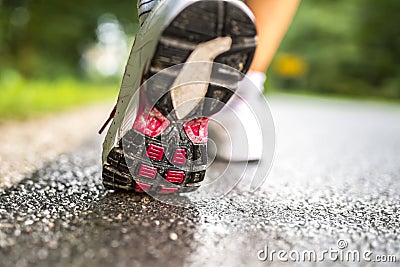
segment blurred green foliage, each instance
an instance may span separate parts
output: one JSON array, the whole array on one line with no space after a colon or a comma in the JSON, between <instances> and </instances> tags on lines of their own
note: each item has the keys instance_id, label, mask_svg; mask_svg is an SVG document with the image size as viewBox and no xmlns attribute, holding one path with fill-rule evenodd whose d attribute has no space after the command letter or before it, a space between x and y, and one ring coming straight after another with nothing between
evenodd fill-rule
<instances>
[{"instance_id":1,"label":"blurred green foliage","mask_svg":"<svg viewBox=\"0 0 400 267\"><path fill-rule=\"evenodd\" d=\"M400 0L337 0L333 1L327 0L304 0L301 5L294 21L279 51L299 55L309 64L309 70L306 76L292 84L294 88L305 89L313 92L357 96L393 98L400 98L400 15ZM271 67L270 76L272 81L285 81L285 77L280 77ZM279 83L283 85L288 83Z\"/></svg>"},{"instance_id":2,"label":"blurred green foliage","mask_svg":"<svg viewBox=\"0 0 400 267\"><path fill-rule=\"evenodd\" d=\"M84 82L68 78L61 78L54 80L41 80L29 81L22 77L16 72L7 71L4 75L8 78L0 80L0 121L12 119L25 119L43 115L49 113L62 111L69 108L101 101L108 101L116 96L116 89L111 84L103 83Z\"/></svg>"},{"instance_id":3,"label":"blurred green foliage","mask_svg":"<svg viewBox=\"0 0 400 267\"><path fill-rule=\"evenodd\" d=\"M61 111L69 108L94 102L110 100L116 97L118 90L118 83L113 80L106 79L90 81L81 67L82 53L87 47L97 42L96 31L99 18L105 14L114 14L126 33L133 36L138 27L136 5L136 1L114 1L98 0L62 1L30 0L0 0L0 121L12 119L22 119L34 117L49 113Z\"/></svg>"},{"instance_id":4,"label":"blurred green foliage","mask_svg":"<svg viewBox=\"0 0 400 267\"><path fill-rule=\"evenodd\" d=\"M116 16L126 32L133 35L138 27L136 23L137 17L136 2L131 0L125 1L93 0L67 1L27 0L0 0L0 56L1 60L0 71L6 67L18 70L26 78L54 78L67 75L79 76L82 72L79 66L81 55L86 46L96 42L96 36L95 31L98 23L98 19L101 15L109 13Z\"/></svg>"},{"instance_id":5,"label":"blurred green foliage","mask_svg":"<svg viewBox=\"0 0 400 267\"><path fill-rule=\"evenodd\" d=\"M303 0L296 18L279 51L300 56L308 64L308 73L300 79L279 85L292 85L292 87L319 93L330 93L355 96L373 96L389 98L400 98L400 15L400 0ZM85 48L97 41L95 33L99 17L107 13L115 15L128 36L133 36L138 27L136 5L136 0L120 1L92 0L66 1L23 0L0 0L0 74L9 69L15 70L21 74L24 79L38 78L43 79L58 79L65 76L84 78L85 74L80 66L82 53ZM285 77L281 77L271 68L269 74L271 83L287 80Z\"/></svg>"}]
</instances>

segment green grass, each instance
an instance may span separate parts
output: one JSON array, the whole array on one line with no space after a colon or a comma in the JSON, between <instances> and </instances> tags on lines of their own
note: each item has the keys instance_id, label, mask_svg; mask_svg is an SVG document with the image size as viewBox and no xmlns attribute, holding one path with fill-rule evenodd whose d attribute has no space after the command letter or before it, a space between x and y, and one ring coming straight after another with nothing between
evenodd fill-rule
<instances>
[{"instance_id":1,"label":"green grass","mask_svg":"<svg viewBox=\"0 0 400 267\"><path fill-rule=\"evenodd\" d=\"M18 77L17 79L4 79L0 80L0 121L15 119L20 120L36 117L52 113L63 111L70 108L105 101L111 101L116 98L118 90L115 85L107 84L95 84L87 82L82 82L71 79L64 79L53 81L27 81Z\"/></svg>"},{"instance_id":2,"label":"green grass","mask_svg":"<svg viewBox=\"0 0 400 267\"><path fill-rule=\"evenodd\" d=\"M11 75L7 77L9 79L0 79L0 122L10 120L21 120L28 119L62 111L75 107L82 106L95 103L115 100L118 92L117 83L111 84L110 82L102 84L78 81L73 79L61 79L53 81L42 80L32 81L28 81L16 76ZM283 90L276 86L270 85L267 91L269 93L282 93L307 96L312 97L325 97L347 99L365 100L369 101L400 104L400 100L384 99L376 97L358 96L353 97L336 94L324 94L302 90Z\"/></svg>"}]
</instances>

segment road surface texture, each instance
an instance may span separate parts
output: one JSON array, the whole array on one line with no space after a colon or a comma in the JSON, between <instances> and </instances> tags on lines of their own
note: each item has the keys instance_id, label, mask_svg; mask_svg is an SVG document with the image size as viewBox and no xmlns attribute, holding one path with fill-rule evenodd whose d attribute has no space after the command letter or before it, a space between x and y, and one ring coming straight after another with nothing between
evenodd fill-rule
<instances>
[{"instance_id":1,"label":"road surface texture","mask_svg":"<svg viewBox=\"0 0 400 267\"><path fill-rule=\"evenodd\" d=\"M85 107L79 107L72 111L65 111L59 114L35 118L28 121L14 121L0 122L0 189L6 188L22 180L26 175L42 167L48 162L52 161L60 154L72 151L83 143L89 134L93 134L100 126L104 118L104 109L112 109L113 103L102 103ZM73 129L81 129L78 131Z\"/></svg>"},{"instance_id":2,"label":"road surface texture","mask_svg":"<svg viewBox=\"0 0 400 267\"><path fill-rule=\"evenodd\" d=\"M93 138L77 151L60 157L21 182L0 192L0 266L250 266L303 265L370 266L396 266L400 262L400 106L381 104L282 96L272 96L270 102L275 121L277 134L277 151L274 165L267 180L260 190L254 193L239 188L220 198L207 198L188 208L169 206L149 197L104 191L100 178L100 138ZM318 263L312 261L283 263L276 258L259 261L257 254L267 246L271 250L299 251L314 250L321 255L323 250L334 249L372 251L371 260L380 255L396 255L397 261L392 263L332 261L328 258ZM221 163L215 163L210 171L221 169Z\"/></svg>"}]
</instances>

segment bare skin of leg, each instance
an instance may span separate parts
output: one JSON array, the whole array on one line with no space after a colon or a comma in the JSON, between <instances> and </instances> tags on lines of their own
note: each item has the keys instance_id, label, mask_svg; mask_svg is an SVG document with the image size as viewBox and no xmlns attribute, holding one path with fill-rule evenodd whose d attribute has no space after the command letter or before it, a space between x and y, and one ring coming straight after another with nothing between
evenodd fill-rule
<instances>
[{"instance_id":1,"label":"bare skin of leg","mask_svg":"<svg viewBox=\"0 0 400 267\"><path fill-rule=\"evenodd\" d=\"M258 31L258 47L250 70L261 72L266 72L288 28L293 18L299 4L300 0L247 0L246 3L253 12L256 19L256 24Z\"/></svg>"}]
</instances>

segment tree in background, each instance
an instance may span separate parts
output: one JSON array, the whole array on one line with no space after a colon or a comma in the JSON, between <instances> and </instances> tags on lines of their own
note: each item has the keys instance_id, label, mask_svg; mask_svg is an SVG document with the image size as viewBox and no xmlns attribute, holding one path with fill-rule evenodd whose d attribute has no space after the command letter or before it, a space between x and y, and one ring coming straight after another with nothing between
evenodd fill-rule
<instances>
[{"instance_id":1,"label":"tree in background","mask_svg":"<svg viewBox=\"0 0 400 267\"><path fill-rule=\"evenodd\" d=\"M358 78L363 80L372 90L376 90L375 94L383 95L389 97L395 97L400 98L400 15L400 1L396 0L384 0L380 1L370 0L364 0L360 6L360 10L358 14L360 18L360 22L357 34L357 41L360 53Z\"/></svg>"},{"instance_id":2,"label":"tree in background","mask_svg":"<svg viewBox=\"0 0 400 267\"><path fill-rule=\"evenodd\" d=\"M394 0L343 0L333 1L310 0L302 2L300 9L287 37L284 41L280 51L301 56L305 59L309 66L308 76L303 77L303 83L298 83L298 87L305 84L303 89L318 92L348 95L395 97L400 98L400 86L399 73L400 56L399 52L400 46L400 15L400 1ZM270 74L272 79L280 80L272 70Z\"/></svg>"},{"instance_id":3,"label":"tree in background","mask_svg":"<svg viewBox=\"0 0 400 267\"><path fill-rule=\"evenodd\" d=\"M25 0L2 0L0 4L0 56L1 60L0 71L9 68L15 69L27 78L40 77L51 78L63 75L80 75L81 71L79 67L82 52L87 46L96 41L95 31L97 27L99 17L108 13L113 14L123 26L126 33L133 35L137 28L137 20L136 1L117 1L95 0L65 1Z\"/></svg>"},{"instance_id":4,"label":"tree in background","mask_svg":"<svg viewBox=\"0 0 400 267\"><path fill-rule=\"evenodd\" d=\"M400 5L400 0L304 0L295 20L279 51L302 58L307 66L307 72L299 83L294 84L296 88L316 92L352 95L392 97L400 98ZM3 71L7 69L15 70L27 78L52 78L63 76L84 77L81 66L82 53L90 46L97 42L96 35L98 20L106 14L113 14L121 25L126 35L133 36L138 28L137 20L136 1L79 0L79 2L34 0L0 0L0 79ZM274 82L280 79L271 67L270 81Z\"/></svg>"}]
</instances>

